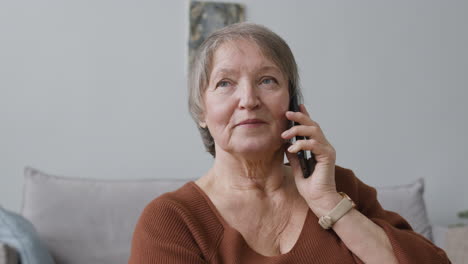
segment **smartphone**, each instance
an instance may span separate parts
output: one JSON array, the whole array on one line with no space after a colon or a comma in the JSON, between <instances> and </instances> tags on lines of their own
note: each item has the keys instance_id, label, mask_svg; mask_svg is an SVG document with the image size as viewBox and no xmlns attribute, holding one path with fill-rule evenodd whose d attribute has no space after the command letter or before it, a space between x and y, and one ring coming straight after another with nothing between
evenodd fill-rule
<instances>
[{"instance_id":1,"label":"smartphone","mask_svg":"<svg viewBox=\"0 0 468 264\"><path fill-rule=\"evenodd\" d=\"M309 151L302 150L298 152L297 153L298 158L303 174L304 178L308 178L313 172L315 168L316 161L315 157L313 153ZM290 103L289 110L295 112L300 112L297 96L292 96ZM299 140L308 139L308 137L302 136L295 136L295 141ZM290 124L289 129L293 126L300 125L299 123L290 120ZM310 158L308 161L308 155L310 152Z\"/></svg>"}]
</instances>

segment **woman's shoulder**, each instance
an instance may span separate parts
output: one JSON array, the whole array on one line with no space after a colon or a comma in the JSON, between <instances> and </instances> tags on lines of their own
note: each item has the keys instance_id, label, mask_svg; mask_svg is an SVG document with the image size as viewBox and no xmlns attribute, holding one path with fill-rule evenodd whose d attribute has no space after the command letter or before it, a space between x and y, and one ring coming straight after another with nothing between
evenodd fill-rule
<instances>
[{"instance_id":1,"label":"woman's shoulder","mask_svg":"<svg viewBox=\"0 0 468 264\"><path fill-rule=\"evenodd\" d=\"M374 189L374 188L364 183L359 177L355 175L354 171L351 169L342 167L338 165L335 165L335 179L337 187L337 190L340 191L346 192L346 190L351 192L358 191L358 190L363 188L365 189L370 188Z\"/></svg>"},{"instance_id":2,"label":"woman's shoulder","mask_svg":"<svg viewBox=\"0 0 468 264\"><path fill-rule=\"evenodd\" d=\"M335 174L340 177L353 175L354 177L354 174L352 170L338 165L335 165Z\"/></svg>"},{"instance_id":3,"label":"woman's shoulder","mask_svg":"<svg viewBox=\"0 0 468 264\"><path fill-rule=\"evenodd\" d=\"M336 165L335 166L335 176L336 188L338 192L344 192L356 203L358 207L365 206L377 202L377 192L375 188L367 184L360 180L358 176L356 176L353 170Z\"/></svg>"},{"instance_id":4,"label":"woman's shoulder","mask_svg":"<svg viewBox=\"0 0 468 264\"><path fill-rule=\"evenodd\" d=\"M168 203L179 204L180 206L184 206L186 202L196 197L196 193L192 191L191 184L192 181L188 181L183 184L183 185L176 189L171 190L167 190L169 191L163 193L152 200L148 205L149 206L156 206L162 204Z\"/></svg>"},{"instance_id":5,"label":"woman's shoulder","mask_svg":"<svg viewBox=\"0 0 468 264\"><path fill-rule=\"evenodd\" d=\"M358 184L356 175L354 173L351 169L345 168L338 165L335 165L335 179L337 187L337 189L348 189L353 186L357 184Z\"/></svg>"},{"instance_id":6,"label":"woman's shoulder","mask_svg":"<svg viewBox=\"0 0 468 264\"><path fill-rule=\"evenodd\" d=\"M217 225L213 221L214 217L210 217L208 206L203 203L203 198L196 194L196 190L191 186L192 182L188 182L176 190L162 194L146 205L138 220L134 231L132 243L132 255L138 256L147 249L160 254L180 254L190 249L191 254L208 257L212 255L217 246L217 242L222 236L223 229L221 225ZM167 251L175 248L180 248L176 253Z\"/></svg>"},{"instance_id":7,"label":"woman's shoulder","mask_svg":"<svg viewBox=\"0 0 468 264\"><path fill-rule=\"evenodd\" d=\"M150 202L146 206L143 212L143 216L145 213L151 215L156 214L160 214L164 211L165 212L170 211L172 215L176 214L182 217L188 217L192 215L196 215L200 210L206 210L205 204L203 203L203 199L200 195L193 187L193 181L188 181L182 186L175 190L170 191L166 192L155 198Z\"/></svg>"},{"instance_id":8,"label":"woman's shoulder","mask_svg":"<svg viewBox=\"0 0 468 264\"><path fill-rule=\"evenodd\" d=\"M167 192L157 197L147 204L142 213L139 220L140 223L146 223L146 225L160 226L178 226L193 231L198 230L212 234L217 233L223 228L220 222L217 226L212 220L217 218L212 212L201 194L196 189L193 185L194 181L189 181L179 188L173 191Z\"/></svg>"}]
</instances>

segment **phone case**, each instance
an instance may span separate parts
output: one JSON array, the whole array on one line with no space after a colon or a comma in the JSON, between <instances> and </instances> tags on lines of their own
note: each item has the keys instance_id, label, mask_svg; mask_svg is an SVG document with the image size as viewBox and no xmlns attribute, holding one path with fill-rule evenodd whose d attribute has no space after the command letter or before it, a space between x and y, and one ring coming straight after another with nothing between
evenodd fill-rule
<instances>
[{"instance_id":1,"label":"phone case","mask_svg":"<svg viewBox=\"0 0 468 264\"><path fill-rule=\"evenodd\" d=\"M316 162L314 154L310 152L310 157L309 161L307 158L307 152L309 152L309 151L302 150L298 152L297 153L298 158L303 174L304 178L308 178L313 172L314 171ZM296 112L300 112L297 96L293 96L291 99L290 106L290 111ZM295 136L295 141L299 140L308 139L308 137L302 136ZM291 122L290 127L294 126L299 125L299 123L292 121Z\"/></svg>"}]
</instances>

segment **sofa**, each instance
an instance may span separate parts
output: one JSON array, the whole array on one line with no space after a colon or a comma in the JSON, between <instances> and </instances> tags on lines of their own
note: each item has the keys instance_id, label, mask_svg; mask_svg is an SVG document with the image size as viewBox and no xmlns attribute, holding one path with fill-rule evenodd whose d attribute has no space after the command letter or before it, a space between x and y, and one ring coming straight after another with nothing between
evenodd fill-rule
<instances>
[{"instance_id":1,"label":"sofa","mask_svg":"<svg viewBox=\"0 0 468 264\"><path fill-rule=\"evenodd\" d=\"M111 264L126 263L129 257L132 234L139 216L145 206L153 199L161 194L178 188L191 179L153 179L131 180L102 180L68 177L52 175L31 167L26 167L24 171L23 204L19 214L33 225L37 234L38 243L42 243L57 264L107 263ZM424 179L420 178L410 183L403 185L384 187L376 187L379 201L385 209L397 212L407 220L416 232L420 233L440 247L446 249L447 235L451 229L444 227L430 225L423 198L424 190ZM2 241L0 236L0 264L7 264L18 263L24 250ZM30 264L35 263L22 260L22 263ZM15 237L23 237L20 233Z\"/></svg>"}]
</instances>

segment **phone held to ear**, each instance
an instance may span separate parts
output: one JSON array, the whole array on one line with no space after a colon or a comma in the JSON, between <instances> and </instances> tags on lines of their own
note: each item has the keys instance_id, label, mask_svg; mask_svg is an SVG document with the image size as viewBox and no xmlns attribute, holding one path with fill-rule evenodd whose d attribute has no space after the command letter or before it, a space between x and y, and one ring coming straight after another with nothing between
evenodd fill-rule
<instances>
[{"instance_id":1,"label":"phone held to ear","mask_svg":"<svg viewBox=\"0 0 468 264\"><path fill-rule=\"evenodd\" d=\"M314 154L309 151L302 150L298 152L297 153L298 158L303 174L304 178L308 178L313 172L315 168L316 162L317 164ZM295 112L300 112L297 96L293 96L291 99L290 104L290 109L288 110ZM308 139L308 137L302 136L296 136L294 142L300 140ZM298 125L300 125L299 123L292 121L290 121L290 127ZM310 160L308 161L308 157L307 156L309 152L310 152Z\"/></svg>"}]
</instances>

